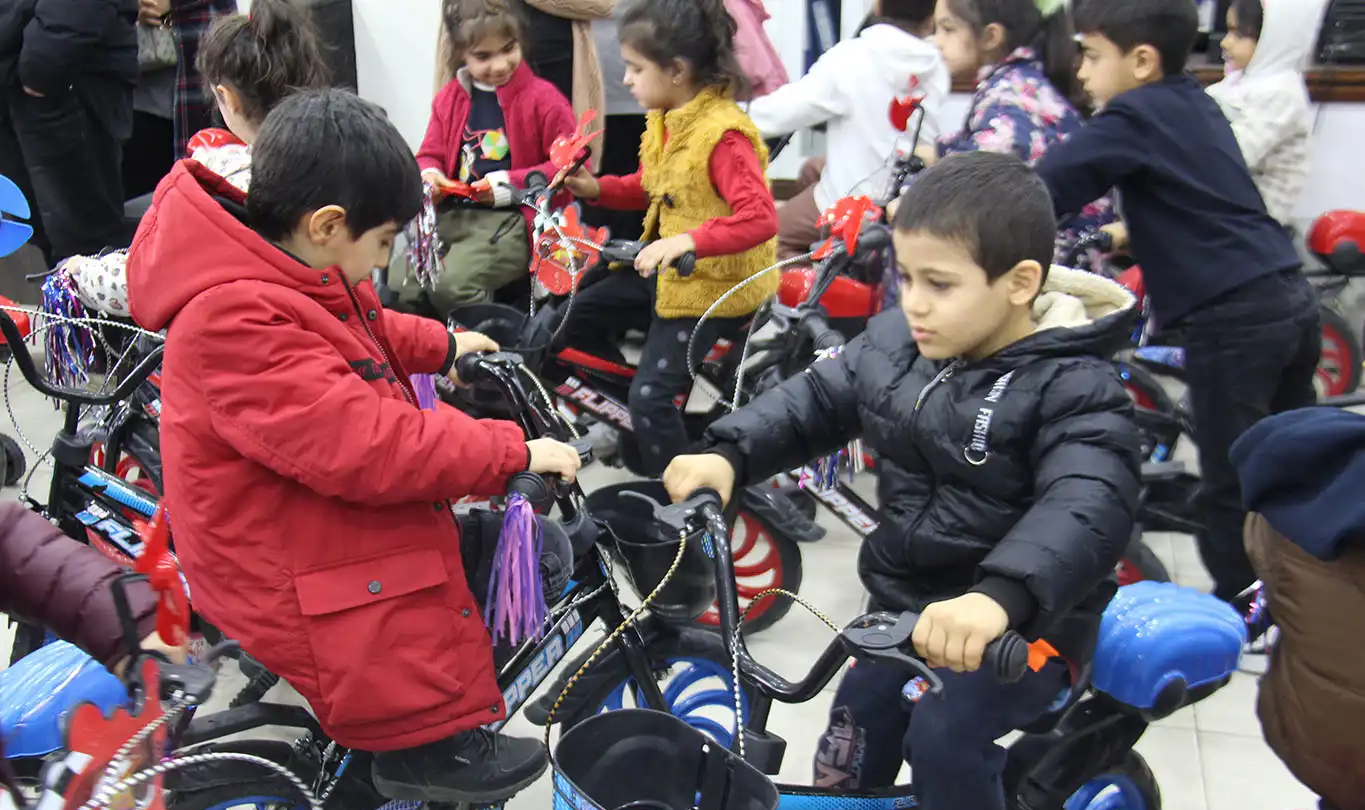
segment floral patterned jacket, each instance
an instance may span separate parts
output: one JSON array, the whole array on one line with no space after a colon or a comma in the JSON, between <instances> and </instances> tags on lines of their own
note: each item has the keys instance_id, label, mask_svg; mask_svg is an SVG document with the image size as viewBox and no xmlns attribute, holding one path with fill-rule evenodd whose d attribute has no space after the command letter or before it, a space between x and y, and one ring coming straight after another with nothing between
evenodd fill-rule
<instances>
[{"instance_id":1,"label":"floral patterned jacket","mask_svg":"<svg viewBox=\"0 0 1365 810\"><path fill-rule=\"evenodd\" d=\"M1084 124L1078 111L1045 77L1038 53L1028 46L1016 50L1004 60L981 70L964 129L960 132L940 138L937 144L939 156L969 151L1013 152L1030 165L1034 164L1050 145L1068 137ZM1090 269L1092 256L1072 256L1076 242L1084 235L1115 219L1112 202L1107 198L1102 198L1085 208L1080 215L1060 224L1054 262Z\"/></svg>"}]
</instances>

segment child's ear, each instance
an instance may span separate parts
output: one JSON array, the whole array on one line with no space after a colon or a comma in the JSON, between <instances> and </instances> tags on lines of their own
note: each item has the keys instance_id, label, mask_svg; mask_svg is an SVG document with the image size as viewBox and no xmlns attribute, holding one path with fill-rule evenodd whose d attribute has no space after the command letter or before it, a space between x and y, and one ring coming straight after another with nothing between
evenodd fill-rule
<instances>
[{"instance_id":1,"label":"child's ear","mask_svg":"<svg viewBox=\"0 0 1365 810\"><path fill-rule=\"evenodd\" d=\"M347 230L345 209L337 205L329 205L315 211L307 217L306 225L309 241L316 245L325 245Z\"/></svg>"},{"instance_id":2,"label":"child's ear","mask_svg":"<svg viewBox=\"0 0 1365 810\"><path fill-rule=\"evenodd\" d=\"M1145 83L1161 78L1163 70L1160 55L1156 49L1150 45L1144 44L1133 47L1128 57L1135 78L1139 81Z\"/></svg>"},{"instance_id":3,"label":"child's ear","mask_svg":"<svg viewBox=\"0 0 1365 810\"><path fill-rule=\"evenodd\" d=\"M235 116L239 116L241 111L241 106L240 99L236 91L230 86L223 84L214 85L213 92L216 100L219 106Z\"/></svg>"},{"instance_id":4,"label":"child's ear","mask_svg":"<svg viewBox=\"0 0 1365 810\"><path fill-rule=\"evenodd\" d=\"M680 58L674 58L665 71L668 74L673 85L682 85L691 81L692 71L690 63Z\"/></svg>"},{"instance_id":5,"label":"child's ear","mask_svg":"<svg viewBox=\"0 0 1365 810\"><path fill-rule=\"evenodd\" d=\"M1043 269L1039 262L1031 260L1026 260L1018 263L1004 276L1007 286L1007 293L1010 303L1016 306L1022 306L1029 305L1037 296L1040 291L1043 280Z\"/></svg>"},{"instance_id":6,"label":"child's ear","mask_svg":"<svg viewBox=\"0 0 1365 810\"><path fill-rule=\"evenodd\" d=\"M1006 37L1004 28L998 23L990 23L983 29L979 42L980 50L985 54L999 53L1001 57L1006 55L1003 50Z\"/></svg>"}]
</instances>

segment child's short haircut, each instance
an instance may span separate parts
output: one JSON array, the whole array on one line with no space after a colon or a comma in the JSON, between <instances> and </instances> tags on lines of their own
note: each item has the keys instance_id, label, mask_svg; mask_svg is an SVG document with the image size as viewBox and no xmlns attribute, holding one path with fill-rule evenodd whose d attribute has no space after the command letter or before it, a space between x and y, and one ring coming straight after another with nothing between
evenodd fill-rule
<instances>
[{"instance_id":1,"label":"child's short haircut","mask_svg":"<svg viewBox=\"0 0 1365 810\"><path fill-rule=\"evenodd\" d=\"M1261 35L1264 17L1263 0L1233 0L1231 8L1237 19L1235 33L1247 39L1259 40Z\"/></svg>"},{"instance_id":2,"label":"child's short haircut","mask_svg":"<svg viewBox=\"0 0 1365 810\"><path fill-rule=\"evenodd\" d=\"M916 180L900 201L893 226L899 231L916 231L963 245L992 282L1023 261L1030 260L1040 263L1045 275L1053 258L1056 224L1052 202L1046 184L1015 154L978 151L950 155L917 176Z\"/></svg>"},{"instance_id":3,"label":"child's short haircut","mask_svg":"<svg viewBox=\"0 0 1365 810\"><path fill-rule=\"evenodd\" d=\"M229 15L215 20L201 42L196 62L210 98L216 85L227 85L236 92L248 120L258 124L285 96L296 90L327 87L332 80L307 11L293 0L254 0L250 14Z\"/></svg>"},{"instance_id":4,"label":"child's short haircut","mask_svg":"<svg viewBox=\"0 0 1365 810\"><path fill-rule=\"evenodd\" d=\"M932 18L936 4L935 0L881 0L879 13L871 19L875 21L887 23L901 27L919 27Z\"/></svg>"},{"instance_id":5,"label":"child's short haircut","mask_svg":"<svg viewBox=\"0 0 1365 810\"><path fill-rule=\"evenodd\" d=\"M1142 45L1149 45L1157 51L1161 59L1163 74L1169 76L1181 73L1198 37L1198 14L1193 0L1080 0L1073 15L1076 30L1082 34L1100 34L1112 42L1125 54Z\"/></svg>"},{"instance_id":6,"label":"child's short haircut","mask_svg":"<svg viewBox=\"0 0 1365 810\"><path fill-rule=\"evenodd\" d=\"M245 208L252 228L265 238L277 242L295 232L304 216L329 205L339 205L347 211L346 225L354 237L386 224L405 224L419 213L423 198L422 182L413 153L379 107L345 90L302 91L286 98L268 115L253 148L253 177Z\"/></svg>"},{"instance_id":7,"label":"child's short haircut","mask_svg":"<svg viewBox=\"0 0 1365 810\"><path fill-rule=\"evenodd\" d=\"M450 42L451 69L453 73L464 65L467 52L484 39L491 36L502 36L522 44L524 39L522 21L515 10L504 0L446 0L443 7L443 20Z\"/></svg>"}]
</instances>

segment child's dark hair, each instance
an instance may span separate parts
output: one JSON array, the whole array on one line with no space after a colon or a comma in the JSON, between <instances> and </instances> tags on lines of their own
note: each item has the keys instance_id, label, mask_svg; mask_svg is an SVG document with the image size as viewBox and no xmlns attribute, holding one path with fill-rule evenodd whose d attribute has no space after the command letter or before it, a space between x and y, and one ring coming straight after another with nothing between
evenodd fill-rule
<instances>
[{"instance_id":1,"label":"child's dark hair","mask_svg":"<svg viewBox=\"0 0 1365 810\"><path fill-rule=\"evenodd\" d=\"M285 97L295 90L327 87L331 79L317 36L306 11L293 0L254 0L250 15L230 15L216 19L202 39L197 56L197 66L210 98L216 85L226 85L235 90L248 120L259 123Z\"/></svg>"},{"instance_id":2,"label":"child's dark hair","mask_svg":"<svg viewBox=\"0 0 1365 810\"><path fill-rule=\"evenodd\" d=\"M1198 35L1198 14L1193 0L1080 0L1074 13L1076 28L1081 34L1098 34L1111 41L1125 54L1142 45L1150 45L1160 56L1164 76L1182 73Z\"/></svg>"},{"instance_id":3,"label":"child's dark hair","mask_svg":"<svg viewBox=\"0 0 1365 810\"><path fill-rule=\"evenodd\" d=\"M936 5L935 0L881 0L879 13L868 16L861 29L877 24L887 24L895 26L913 34L923 27L932 19Z\"/></svg>"},{"instance_id":4,"label":"child's dark hair","mask_svg":"<svg viewBox=\"0 0 1365 810\"><path fill-rule=\"evenodd\" d=\"M990 24L998 24L1004 31L1003 53L1007 55L1019 47L1030 46L1037 49L1043 61L1045 75L1057 90L1068 99L1077 95L1076 75L1078 47L1075 42L1074 31L1064 2L1050 16L1044 17L1034 0L947 0L952 14L965 22L979 38Z\"/></svg>"},{"instance_id":5,"label":"child's dark hair","mask_svg":"<svg viewBox=\"0 0 1365 810\"><path fill-rule=\"evenodd\" d=\"M725 86L737 99L746 97L751 86L740 67L734 45L737 27L721 0L633 0L621 17L619 31L620 43L627 45L656 64L668 67L676 58L690 63L698 86Z\"/></svg>"},{"instance_id":6,"label":"child's dark hair","mask_svg":"<svg viewBox=\"0 0 1365 810\"><path fill-rule=\"evenodd\" d=\"M1045 275L1053 258L1056 223L1052 202L1046 184L1015 154L979 151L952 154L920 174L901 200L893 224L898 231L916 231L954 242L966 249L992 282L1024 260L1038 261Z\"/></svg>"},{"instance_id":7,"label":"child's dark hair","mask_svg":"<svg viewBox=\"0 0 1365 810\"><path fill-rule=\"evenodd\" d=\"M1230 9L1236 17L1235 33L1244 38L1258 40L1261 35L1264 18L1263 0L1233 0Z\"/></svg>"},{"instance_id":8,"label":"child's dark hair","mask_svg":"<svg viewBox=\"0 0 1365 810\"><path fill-rule=\"evenodd\" d=\"M520 44L523 40L523 23L517 12L504 0L446 0L443 7L443 22L449 39L452 74L465 64L466 53L488 36L503 36Z\"/></svg>"},{"instance_id":9,"label":"child's dark hair","mask_svg":"<svg viewBox=\"0 0 1365 810\"><path fill-rule=\"evenodd\" d=\"M268 240L279 241L294 233L304 216L331 204L345 208L347 226L354 237L383 225L406 223L418 214L423 200L422 182L412 151L380 108L345 89L301 91L286 98L267 116L253 150L252 185L245 204L251 227Z\"/></svg>"}]
</instances>

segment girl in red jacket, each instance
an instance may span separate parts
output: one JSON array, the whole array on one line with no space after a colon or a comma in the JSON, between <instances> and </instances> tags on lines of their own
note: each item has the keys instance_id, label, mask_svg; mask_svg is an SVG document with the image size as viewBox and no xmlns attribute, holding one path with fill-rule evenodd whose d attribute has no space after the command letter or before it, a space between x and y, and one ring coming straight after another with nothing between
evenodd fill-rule
<instances>
[{"instance_id":1,"label":"girl in red jacket","mask_svg":"<svg viewBox=\"0 0 1365 810\"><path fill-rule=\"evenodd\" d=\"M446 251L443 270L434 290L422 290L414 279L406 279L399 293L404 307L445 319L456 305L485 301L492 291L527 276L529 261L529 231L524 226L495 240L491 237L506 226L507 213L489 210L510 207L512 190L523 187L526 176L535 170L552 177L557 170L549 159L549 149L557 137L574 132L575 123L570 103L552 84L533 75L522 59L522 23L504 0L453 0L445 5L444 25L448 31L455 78L437 94L425 138L416 156L424 179L439 194L454 181L473 184L480 207L449 204L438 213L438 234ZM390 275L391 285L405 270L401 256Z\"/></svg>"}]
</instances>

